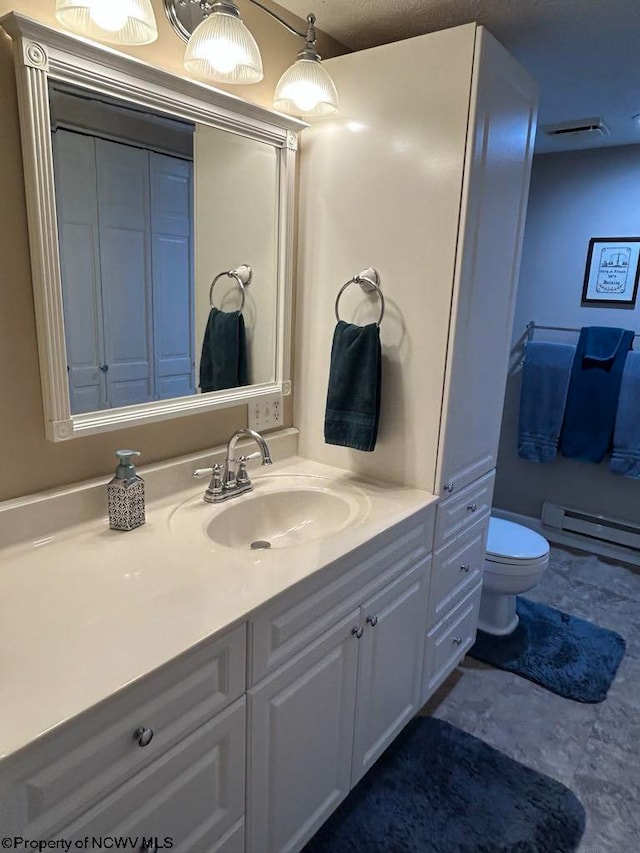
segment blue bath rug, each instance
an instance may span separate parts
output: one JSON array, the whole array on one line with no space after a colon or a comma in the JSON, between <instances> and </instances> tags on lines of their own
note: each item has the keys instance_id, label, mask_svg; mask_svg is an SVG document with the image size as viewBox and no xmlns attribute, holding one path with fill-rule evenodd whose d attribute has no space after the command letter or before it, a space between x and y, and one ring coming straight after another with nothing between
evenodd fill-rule
<instances>
[{"instance_id":1,"label":"blue bath rug","mask_svg":"<svg viewBox=\"0 0 640 853\"><path fill-rule=\"evenodd\" d=\"M517 853L571 853L576 850L585 827L585 812L577 797L564 785L515 761L481 741L444 721L433 718L418 718L412 722L366 775L337 810L305 847L303 853Z\"/></svg>"},{"instance_id":2,"label":"blue bath rug","mask_svg":"<svg viewBox=\"0 0 640 853\"><path fill-rule=\"evenodd\" d=\"M513 634L500 638L479 630L476 642L467 654L491 665L520 675L563 697L585 703L598 703L605 699L625 651L626 641L617 633L545 605L518 597L516 601L519 624Z\"/></svg>"}]
</instances>

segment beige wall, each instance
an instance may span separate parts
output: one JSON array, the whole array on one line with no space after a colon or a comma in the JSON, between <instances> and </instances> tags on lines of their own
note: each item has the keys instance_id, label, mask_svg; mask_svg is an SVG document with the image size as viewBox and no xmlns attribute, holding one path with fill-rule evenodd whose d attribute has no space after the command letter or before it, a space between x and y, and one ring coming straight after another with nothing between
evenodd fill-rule
<instances>
[{"instance_id":1,"label":"beige wall","mask_svg":"<svg viewBox=\"0 0 640 853\"><path fill-rule=\"evenodd\" d=\"M0 32L0 401L0 500L105 474L113 468L113 453L119 447L130 446L142 450L142 464L206 448L223 442L233 430L246 424L246 407L172 420L157 425L145 426L54 444L45 439L44 432L31 280L19 130L11 40ZM280 73L292 62L299 47L298 41L258 8L240 0L242 17L258 41L263 56L265 79L255 86L229 88L235 94L265 106L270 106L272 93ZM173 32L165 16L162 0L153 0L159 31L158 41L150 46L126 49L129 54L181 75L184 44ZM13 9L56 28L54 0L0 0L0 16ZM321 37L320 52L327 57L344 51L337 43ZM291 424L291 403L285 407L286 424Z\"/></svg>"}]
</instances>

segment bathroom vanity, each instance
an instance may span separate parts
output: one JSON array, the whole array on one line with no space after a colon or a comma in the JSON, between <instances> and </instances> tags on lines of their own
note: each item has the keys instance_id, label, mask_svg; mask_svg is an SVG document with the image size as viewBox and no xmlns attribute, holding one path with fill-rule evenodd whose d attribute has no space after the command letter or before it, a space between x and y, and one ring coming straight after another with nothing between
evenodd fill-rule
<instances>
[{"instance_id":1,"label":"bathroom vanity","mask_svg":"<svg viewBox=\"0 0 640 853\"><path fill-rule=\"evenodd\" d=\"M416 490L367 482L342 471L293 457L254 477L255 492L218 506L206 505L194 487L149 504L147 525L129 533L107 530L103 521L91 521L42 541L19 544L3 551L2 578L7 616L2 625L2 648L10 654L3 669L0 780L0 825L4 834L39 840L116 836L139 837L140 850L145 839L172 837L177 849L199 851L298 851L418 710L425 694L423 671L429 679L427 621L431 607L431 549L438 518L436 497ZM345 510L325 526L298 533L301 541L279 540L276 528L270 551L220 545L216 517L246 507L249 526L261 523L252 505L284 495L316 502L339 501ZM465 591L450 618L457 628L440 668L453 668L475 636L475 623L458 621L468 598ZM482 564L473 566L472 585L476 584Z\"/></svg>"}]
</instances>

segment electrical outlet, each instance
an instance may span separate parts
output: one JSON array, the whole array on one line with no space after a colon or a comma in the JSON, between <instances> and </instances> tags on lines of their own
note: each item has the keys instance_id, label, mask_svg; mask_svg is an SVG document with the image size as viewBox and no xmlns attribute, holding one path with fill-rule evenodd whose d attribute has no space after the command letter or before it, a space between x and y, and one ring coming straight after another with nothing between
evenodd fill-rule
<instances>
[{"instance_id":1,"label":"electrical outlet","mask_svg":"<svg viewBox=\"0 0 640 853\"><path fill-rule=\"evenodd\" d=\"M274 397L259 398L248 405L248 424L249 428L261 432L277 428L282 426L283 416L283 403L281 395Z\"/></svg>"}]
</instances>

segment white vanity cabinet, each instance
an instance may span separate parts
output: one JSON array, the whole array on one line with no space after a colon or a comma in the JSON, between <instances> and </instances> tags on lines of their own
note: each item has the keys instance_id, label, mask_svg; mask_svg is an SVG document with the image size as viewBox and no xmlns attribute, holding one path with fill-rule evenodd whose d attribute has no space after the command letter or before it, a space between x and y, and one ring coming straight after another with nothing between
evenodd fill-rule
<instances>
[{"instance_id":1,"label":"white vanity cabinet","mask_svg":"<svg viewBox=\"0 0 640 853\"><path fill-rule=\"evenodd\" d=\"M257 616L252 624L253 650L264 649L267 636L272 638L271 655L281 643L289 648L289 659L255 682L248 692L248 753L247 853L294 853L306 843L419 708L430 563L430 523L412 524L375 550L368 546L369 555L348 573L341 572L332 582L310 594L292 594ZM254 668L254 676L262 676L263 670ZM310 642L298 643L306 635Z\"/></svg>"},{"instance_id":2,"label":"white vanity cabinet","mask_svg":"<svg viewBox=\"0 0 640 853\"><path fill-rule=\"evenodd\" d=\"M115 836L139 838L138 849L143 849L143 838L171 836L180 851L240 853L242 849L245 773L245 697L246 625L242 625L186 654L9 758L0 767L0 826L3 835L15 835L32 839L60 839ZM228 847L227 839L236 837L235 846Z\"/></svg>"},{"instance_id":3,"label":"white vanity cabinet","mask_svg":"<svg viewBox=\"0 0 640 853\"><path fill-rule=\"evenodd\" d=\"M427 628L421 698L424 703L452 671L475 642L487 535L494 479L492 471L452 496L439 502L436 513L433 564L427 619Z\"/></svg>"}]
</instances>

